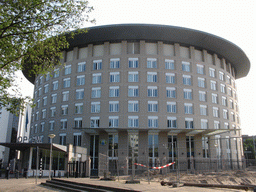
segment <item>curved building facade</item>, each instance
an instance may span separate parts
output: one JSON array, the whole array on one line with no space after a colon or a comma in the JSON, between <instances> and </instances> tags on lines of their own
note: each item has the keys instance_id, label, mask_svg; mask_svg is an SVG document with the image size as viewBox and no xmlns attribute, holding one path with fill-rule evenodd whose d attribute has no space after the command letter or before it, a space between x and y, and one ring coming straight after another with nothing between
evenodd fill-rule
<instances>
[{"instance_id":1,"label":"curved building facade","mask_svg":"<svg viewBox=\"0 0 256 192\"><path fill-rule=\"evenodd\" d=\"M31 132L31 136L39 136L43 142L49 142L47 135L53 132L56 136L52 142L64 145L70 144L87 148L87 154L91 159L91 169L96 173L102 174L106 165L111 170L117 169L117 166L122 167L123 173L127 174L131 167L132 155L133 153L137 163L148 164L152 167L179 160L180 169L206 169L208 160L212 159L216 168L241 167L242 149L238 100L235 80L248 74L250 66L249 60L240 48L230 42L207 33L188 29L169 26L130 24L132 25L115 25L90 28L88 33L76 35L70 42L70 49L63 52L62 66L46 76L38 76L34 79L26 77L35 84L34 99L36 106L33 110Z\"/></svg>"}]
</instances>

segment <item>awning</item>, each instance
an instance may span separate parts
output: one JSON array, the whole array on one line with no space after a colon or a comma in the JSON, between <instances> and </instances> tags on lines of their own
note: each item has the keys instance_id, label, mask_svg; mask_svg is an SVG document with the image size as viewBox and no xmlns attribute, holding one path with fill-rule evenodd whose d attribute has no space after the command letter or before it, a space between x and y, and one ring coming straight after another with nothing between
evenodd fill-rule
<instances>
[{"instance_id":1,"label":"awning","mask_svg":"<svg viewBox=\"0 0 256 192\"><path fill-rule=\"evenodd\" d=\"M37 147L37 146L41 149L46 149L50 150L50 148L51 144L49 143L0 143L0 145L7 147L11 149L13 149L23 151L28 149L32 147ZM53 145L52 150L55 151L67 152L67 147L65 146L53 143Z\"/></svg>"}]
</instances>

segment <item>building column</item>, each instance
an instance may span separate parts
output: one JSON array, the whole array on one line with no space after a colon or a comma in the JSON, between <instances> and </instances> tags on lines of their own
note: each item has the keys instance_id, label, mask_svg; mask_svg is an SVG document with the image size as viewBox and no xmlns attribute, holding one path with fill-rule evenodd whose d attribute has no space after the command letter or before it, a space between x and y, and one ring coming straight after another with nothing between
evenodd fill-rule
<instances>
[{"instance_id":1,"label":"building column","mask_svg":"<svg viewBox=\"0 0 256 192\"><path fill-rule=\"evenodd\" d=\"M199 169L203 170L201 169L206 169L207 164L208 163L201 160L203 160L203 152L202 139L202 135L200 134L194 136L194 159L193 157L194 162L192 162L193 167L194 165L194 169L201 170ZM202 162L204 163L202 165L201 161Z\"/></svg>"},{"instance_id":2,"label":"building column","mask_svg":"<svg viewBox=\"0 0 256 192\"><path fill-rule=\"evenodd\" d=\"M32 164L32 159L33 151L33 147L30 147L29 157L28 170L31 170Z\"/></svg>"},{"instance_id":3,"label":"building column","mask_svg":"<svg viewBox=\"0 0 256 192\"><path fill-rule=\"evenodd\" d=\"M168 152L168 132L160 132L158 136L159 148L158 147L159 152L158 157L159 155L160 162L160 166L166 165L168 162L168 155L169 157ZM162 174L165 174L169 171L166 170L169 170L169 167L165 168L162 169Z\"/></svg>"},{"instance_id":4,"label":"building column","mask_svg":"<svg viewBox=\"0 0 256 192\"><path fill-rule=\"evenodd\" d=\"M148 152L149 154L148 147L148 131L139 131L139 147L138 154L139 152L138 157L138 163L146 165L148 164ZM143 170L146 168L138 167L138 169L142 170L143 168Z\"/></svg>"},{"instance_id":5,"label":"building column","mask_svg":"<svg viewBox=\"0 0 256 192\"><path fill-rule=\"evenodd\" d=\"M186 138L186 134L184 133L182 133L177 135L177 139L178 155L178 166L180 170L186 170L188 169L187 160L187 155Z\"/></svg>"},{"instance_id":6,"label":"building column","mask_svg":"<svg viewBox=\"0 0 256 192\"><path fill-rule=\"evenodd\" d=\"M108 139L108 133L104 131L100 131L99 134L99 157L98 174L99 176L103 176L104 174L104 172L108 172L109 170L109 165L108 167L109 162L108 153L108 144L109 146Z\"/></svg>"},{"instance_id":7,"label":"building column","mask_svg":"<svg viewBox=\"0 0 256 192\"><path fill-rule=\"evenodd\" d=\"M118 164L120 171L120 173L124 175L128 175L128 132L126 131L119 131L118 134Z\"/></svg>"}]
</instances>

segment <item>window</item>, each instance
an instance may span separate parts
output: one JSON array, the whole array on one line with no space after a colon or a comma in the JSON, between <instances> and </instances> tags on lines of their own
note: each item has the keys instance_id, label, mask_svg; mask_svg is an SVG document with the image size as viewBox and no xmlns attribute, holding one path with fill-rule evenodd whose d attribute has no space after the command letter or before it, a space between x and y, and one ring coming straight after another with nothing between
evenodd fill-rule
<instances>
[{"instance_id":1,"label":"window","mask_svg":"<svg viewBox=\"0 0 256 192\"><path fill-rule=\"evenodd\" d=\"M165 60L165 69L169 69L174 70L175 69L174 64L174 60Z\"/></svg>"},{"instance_id":2,"label":"window","mask_svg":"<svg viewBox=\"0 0 256 192\"><path fill-rule=\"evenodd\" d=\"M205 88L205 78L199 78L198 76L198 87Z\"/></svg>"},{"instance_id":3,"label":"window","mask_svg":"<svg viewBox=\"0 0 256 192\"><path fill-rule=\"evenodd\" d=\"M226 88L224 84L220 84L220 89L222 93L226 93Z\"/></svg>"},{"instance_id":4,"label":"window","mask_svg":"<svg viewBox=\"0 0 256 192\"><path fill-rule=\"evenodd\" d=\"M80 86L85 84L85 76L83 75L81 76L77 76L77 86Z\"/></svg>"},{"instance_id":5,"label":"window","mask_svg":"<svg viewBox=\"0 0 256 192\"><path fill-rule=\"evenodd\" d=\"M177 128L177 118L175 117L167 117L167 128Z\"/></svg>"},{"instance_id":6,"label":"window","mask_svg":"<svg viewBox=\"0 0 256 192\"><path fill-rule=\"evenodd\" d=\"M156 116L148 116L148 127L151 128L157 128L158 126L158 117Z\"/></svg>"},{"instance_id":7,"label":"window","mask_svg":"<svg viewBox=\"0 0 256 192\"><path fill-rule=\"evenodd\" d=\"M49 130L52 131L54 130L55 125L55 121L49 121Z\"/></svg>"},{"instance_id":8,"label":"window","mask_svg":"<svg viewBox=\"0 0 256 192\"><path fill-rule=\"evenodd\" d=\"M224 129L229 129L229 123L225 122L224 125Z\"/></svg>"},{"instance_id":9,"label":"window","mask_svg":"<svg viewBox=\"0 0 256 192\"><path fill-rule=\"evenodd\" d=\"M199 91L199 101L206 101L206 92L204 91Z\"/></svg>"},{"instance_id":10,"label":"window","mask_svg":"<svg viewBox=\"0 0 256 192\"><path fill-rule=\"evenodd\" d=\"M209 138L207 137L202 137L202 144L203 154L203 158L209 158L209 154L210 156L209 151L209 143L208 145L209 141Z\"/></svg>"},{"instance_id":11,"label":"window","mask_svg":"<svg viewBox=\"0 0 256 192\"><path fill-rule=\"evenodd\" d=\"M166 87L167 98L176 98L176 89L173 87Z\"/></svg>"},{"instance_id":12,"label":"window","mask_svg":"<svg viewBox=\"0 0 256 192\"><path fill-rule=\"evenodd\" d=\"M183 84L186 85L191 85L191 76L185 75L183 75Z\"/></svg>"},{"instance_id":13,"label":"window","mask_svg":"<svg viewBox=\"0 0 256 192\"><path fill-rule=\"evenodd\" d=\"M56 113L56 107L51 107L50 109L50 113L51 117L55 117Z\"/></svg>"},{"instance_id":14,"label":"window","mask_svg":"<svg viewBox=\"0 0 256 192\"><path fill-rule=\"evenodd\" d=\"M47 96L45 97L43 97L43 106L46 106L47 104Z\"/></svg>"},{"instance_id":15,"label":"window","mask_svg":"<svg viewBox=\"0 0 256 192\"><path fill-rule=\"evenodd\" d=\"M42 112L42 119L45 119L46 117L46 109L43 109Z\"/></svg>"},{"instance_id":16,"label":"window","mask_svg":"<svg viewBox=\"0 0 256 192\"><path fill-rule=\"evenodd\" d=\"M128 72L128 82L138 82L139 81L138 72L136 71L132 72Z\"/></svg>"},{"instance_id":17,"label":"window","mask_svg":"<svg viewBox=\"0 0 256 192\"><path fill-rule=\"evenodd\" d=\"M138 112L139 110L139 105L138 101L128 101L128 112Z\"/></svg>"},{"instance_id":18,"label":"window","mask_svg":"<svg viewBox=\"0 0 256 192\"><path fill-rule=\"evenodd\" d=\"M232 88L229 87L228 90L228 95L231 96L232 96Z\"/></svg>"},{"instance_id":19,"label":"window","mask_svg":"<svg viewBox=\"0 0 256 192\"><path fill-rule=\"evenodd\" d=\"M119 126L119 117L117 116L109 116L109 127L111 128L115 128Z\"/></svg>"},{"instance_id":20,"label":"window","mask_svg":"<svg viewBox=\"0 0 256 192\"><path fill-rule=\"evenodd\" d=\"M224 119L228 119L228 111L225 109L223 109L223 117Z\"/></svg>"},{"instance_id":21,"label":"window","mask_svg":"<svg viewBox=\"0 0 256 192\"><path fill-rule=\"evenodd\" d=\"M232 99L230 99L230 108L233 109L234 109L234 103Z\"/></svg>"},{"instance_id":22,"label":"window","mask_svg":"<svg viewBox=\"0 0 256 192\"><path fill-rule=\"evenodd\" d=\"M57 94L52 94L51 97L52 104L56 103L57 101Z\"/></svg>"},{"instance_id":23,"label":"window","mask_svg":"<svg viewBox=\"0 0 256 192\"><path fill-rule=\"evenodd\" d=\"M166 73L166 83L170 83L173 84L175 83L175 74L173 73Z\"/></svg>"},{"instance_id":24,"label":"window","mask_svg":"<svg viewBox=\"0 0 256 192\"><path fill-rule=\"evenodd\" d=\"M193 125L193 118L185 118L185 128L188 129L193 129L194 128Z\"/></svg>"},{"instance_id":25,"label":"window","mask_svg":"<svg viewBox=\"0 0 256 192\"><path fill-rule=\"evenodd\" d=\"M207 115L207 106L205 105L200 105L200 115L205 116Z\"/></svg>"},{"instance_id":26,"label":"window","mask_svg":"<svg viewBox=\"0 0 256 192\"><path fill-rule=\"evenodd\" d=\"M231 80L230 76L227 75L227 79L226 79L228 84L232 85L231 84Z\"/></svg>"},{"instance_id":27,"label":"window","mask_svg":"<svg viewBox=\"0 0 256 192\"><path fill-rule=\"evenodd\" d=\"M55 81L51 84L53 84L53 88L51 89L56 90L58 89L58 81Z\"/></svg>"},{"instance_id":28,"label":"window","mask_svg":"<svg viewBox=\"0 0 256 192\"><path fill-rule=\"evenodd\" d=\"M147 68L157 68L157 60L153 58L148 58L147 61Z\"/></svg>"},{"instance_id":29,"label":"window","mask_svg":"<svg viewBox=\"0 0 256 192\"><path fill-rule=\"evenodd\" d=\"M220 129L220 122L218 121L214 121L214 129Z\"/></svg>"},{"instance_id":30,"label":"window","mask_svg":"<svg viewBox=\"0 0 256 192\"><path fill-rule=\"evenodd\" d=\"M34 133L37 133L38 131L38 125L36 123L35 126Z\"/></svg>"},{"instance_id":31,"label":"window","mask_svg":"<svg viewBox=\"0 0 256 192\"><path fill-rule=\"evenodd\" d=\"M76 100L83 99L84 97L84 89L77 89L76 92Z\"/></svg>"},{"instance_id":32,"label":"window","mask_svg":"<svg viewBox=\"0 0 256 192\"><path fill-rule=\"evenodd\" d=\"M99 128L100 124L100 118L98 117L91 117L90 120L90 127L93 128Z\"/></svg>"},{"instance_id":33,"label":"window","mask_svg":"<svg viewBox=\"0 0 256 192\"><path fill-rule=\"evenodd\" d=\"M82 63L78 63L77 73L78 72L82 72L86 71L86 62L80 62Z\"/></svg>"},{"instance_id":34,"label":"window","mask_svg":"<svg viewBox=\"0 0 256 192\"><path fill-rule=\"evenodd\" d=\"M212 103L217 104L218 104L218 95L217 94L213 94L212 92Z\"/></svg>"},{"instance_id":35,"label":"window","mask_svg":"<svg viewBox=\"0 0 256 192\"><path fill-rule=\"evenodd\" d=\"M197 64L197 73L200 74L204 74L204 65Z\"/></svg>"},{"instance_id":36,"label":"window","mask_svg":"<svg viewBox=\"0 0 256 192\"><path fill-rule=\"evenodd\" d=\"M93 63L93 70L101 70L102 68L102 60L94 60Z\"/></svg>"},{"instance_id":37,"label":"window","mask_svg":"<svg viewBox=\"0 0 256 192\"><path fill-rule=\"evenodd\" d=\"M38 95L41 96L42 94L42 90L41 86L38 90Z\"/></svg>"},{"instance_id":38,"label":"window","mask_svg":"<svg viewBox=\"0 0 256 192\"><path fill-rule=\"evenodd\" d=\"M184 91L184 99L188 99L191 100L192 98L192 90L190 89L186 89L182 90Z\"/></svg>"},{"instance_id":39,"label":"window","mask_svg":"<svg viewBox=\"0 0 256 192\"><path fill-rule=\"evenodd\" d=\"M219 72L219 79L222 81L226 80L224 78L224 73L220 71Z\"/></svg>"},{"instance_id":40,"label":"window","mask_svg":"<svg viewBox=\"0 0 256 192\"><path fill-rule=\"evenodd\" d=\"M36 120L39 120L39 112L37 110L36 115Z\"/></svg>"},{"instance_id":41,"label":"window","mask_svg":"<svg viewBox=\"0 0 256 192\"><path fill-rule=\"evenodd\" d=\"M110 86L109 89L109 97L119 97L119 86Z\"/></svg>"},{"instance_id":42,"label":"window","mask_svg":"<svg viewBox=\"0 0 256 192\"><path fill-rule=\"evenodd\" d=\"M59 77L59 69L55 69L54 72L53 77L55 78Z\"/></svg>"},{"instance_id":43,"label":"window","mask_svg":"<svg viewBox=\"0 0 256 192\"><path fill-rule=\"evenodd\" d=\"M138 58L129 58L128 60L129 68L138 68Z\"/></svg>"},{"instance_id":44,"label":"window","mask_svg":"<svg viewBox=\"0 0 256 192\"><path fill-rule=\"evenodd\" d=\"M92 74L92 84L97 84L101 83L101 78L102 80L101 75L101 73L94 73L96 74Z\"/></svg>"},{"instance_id":45,"label":"window","mask_svg":"<svg viewBox=\"0 0 256 192\"><path fill-rule=\"evenodd\" d=\"M157 82L157 72L147 72L147 82Z\"/></svg>"},{"instance_id":46,"label":"window","mask_svg":"<svg viewBox=\"0 0 256 192\"><path fill-rule=\"evenodd\" d=\"M149 86L147 87L148 97L157 97L158 95L158 91L156 86Z\"/></svg>"},{"instance_id":47,"label":"window","mask_svg":"<svg viewBox=\"0 0 256 192\"><path fill-rule=\"evenodd\" d=\"M71 74L71 65L67 65L69 66L65 66L65 75Z\"/></svg>"},{"instance_id":48,"label":"window","mask_svg":"<svg viewBox=\"0 0 256 192\"><path fill-rule=\"evenodd\" d=\"M49 84L45 84L47 85L44 85L44 93L48 93L49 91Z\"/></svg>"},{"instance_id":49,"label":"window","mask_svg":"<svg viewBox=\"0 0 256 192\"><path fill-rule=\"evenodd\" d=\"M138 116L128 116L128 127L131 128L135 127L139 127L139 121Z\"/></svg>"},{"instance_id":50,"label":"window","mask_svg":"<svg viewBox=\"0 0 256 192\"><path fill-rule=\"evenodd\" d=\"M37 109L40 107L40 100L41 99L37 100L37 105L36 103Z\"/></svg>"},{"instance_id":51,"label":"window","mask_svg":"<svg viewBox=\"0 0 256 192\"><path fill-rule=\"evenodd\" d=\"M209 68L209 76L215 78L216 74L215 73L215 69L211 68Z\"/></svg>"},{"instance_id":52,"label":"window","mask_svg":"<svg viewBox=\"0 0 256 192\"><path fill-rule=\"evenodd\" d=\"M91 102L91 113L100 113L100 102Z\"/></svg>"},{"instance_id":53,"label":"window","mask_svg":"<svg viewBox=\"0 0 256 192\"><path fill-rule=\"evenodd\" d=\"M75 118L74 121L74 127L77 128L82 128L82 118Z\"/></svg>"},{"instance_id":54,"label":"window","mask_svg":"<svg viewBox=\"0 0 256 192\"><path fill-rule=\"evenodd\" d=\"M82 136L81 133L75 133L73 134L74 140L73 145L76 146L81 146L81 140Z\"/></svg>"},{"instance_id":55,"label":"window","mask_svg":"<svg viewBox=\"0 0 256 192\"><path fill-rule=\"evenodd\" d=\"M100 98L101 96L101 88L99 87L94 87L93 89L92 87L91 97L94 98Z\"/></svg>"},{"instance_id":56,"label":"window","mask_svg":"<svg viewBox=\"0 0 256 192\"><path fill-rule=\"evenodd\" d=\"M118 58L114 58L116 59L110 59L110 68L114 69L115 68L120 68L120 59Z\"/></svg>"},{"instance_id":57,"label":"window","mask_svg":"<svg viewBox=\"0 0 256 192\"><path fill-rule=\"evenodd\" d=\"M219 117L219 109L217 107L213 107L213 117Z\"/></svg>"},{"instance_id":58,"label":"window","mask_svg":"<svg viewBox=\"0 0 256 192\"><path fill-rule=\"evenodd\" d=\"M234 112L232 112L230 113L231 121L235 122L235 116Z\"/></svg>"},{"instance_id":59,"label":"window","mask_svg":"<svg viewBox=\"0 0 256 192\"><path fill-rule=\"evenodd\" d=\"M208 129L208 120L204 119L201 119L201 129Z\"/></svg>"},{"instance_id":60,"label":"window","mask_svg":"<svg viewBox=\"0 0 256 192\"><path fill-rule=\"evenodd\" d=\"M59 144L62 145L66 145L66 133L61 133L63 134L59 134L59 142L60 140Z\"/></svg>"},{"instance_id":61,"label":"window","mask_svg":"<svg viewBox=\"0 0 256 192\"><path fill-rule=\"evenodd\" d=\"M46 81L48 81L50 77L49 71L46 75L45 80Z\"/></svg>"},{"instance_id":62,"label":"window","mask_svg":"<svg viewBox=\"0 0 256 192\"><path fill-rule=\"evenodd\" d=\"M109 101L109 112L119 112L119 101Z\"/></svg>"},{"instance_id":63,"label":"window","mask_svg":"<svg viewBox=\"0 0 256 192\"><path fill-rule=\"evenodd\" d=\"M62 101L68 101L69 99L69 91L65 91L67 92L62 92Z\"/></svg>"},{"instance_id":64,"label":"window","mask_svg":"<svg viewBox=\"0 0 256 192\"><path fill-rule=\"evenodd\" d=\"M61 119L60 121L61 125L61 129L67 129L67 119Z\"/></svg>"},{"instance_id":65,"label":"window","mask_svg":"<svg viewBox=\"0 0 256 192\"><path fill-rule=\"evenodd\" d=\"M110 80L111 84L113 82L120 82L120 72L110 72Z\"/></svg>"},{"instance_id":66,"label":"window","mask_svg":"<svg viewBox=\"0 0 256 192\"><path fill-rule=\"evenodd\" d=\"M68 105L62 105L61 107L61 111L62 115L68 115Z\"/></svg>"},{"instance_id":67,"label":"window","mask_svg":"<svg viewBox=\"0 0 256 192\"><path fill-rule=\"evenodd\" d=\"M216 81L210 81L211 90L216 90L217 89L217 85Z\"/></svg>"},{"instance_id":68,"label":"window","mask_svg":"<svg viewBox=\"0 0 256 192\"><path fill-rule=\"evenodd\" d=\"M63 88L67 88L70 87L70 78L67 78L63 79Z\"/></svg>"},{"instance_id":69,"label":"window","mask_svg":"<svg viewBox=\"0 0 256 192\"><path fill-rule=\"evenodd\" d=\"M193 104L189 103L184 103L184 113L187 114L193 114Z\"/></svg>"},{"instance_id":70,"label":"window","mask_svg":"<svg viewBox=\"0 0 256 192\"><path fill-rule=\"evenodd\" d=\"M167 112L170 113L176 113L176 108L177 110L176 103L177 102L167 102Z\"/></svg>"},{"instance_id":71,"label":"window","mask_svg":"<svg viewBox=\"0 0 256 192\"><path fill-rule=\"evenodd\" d=\"M190 72L190 64L191 63L187 62L182 61L182 70L188 72Z\"/></svg>"},{"instance_id":72,"label":"window","mask_svg":"<svg viewBox=\"0 0 256 192\"><path fill-rule=\"evenodd\" d=\"M138 97L139 95L139 93L138 86L128 86L128 96L131 97Z\"/></svg>"},{"instance_id":73,"label":"window","mask_svg":"<svg viewBox=\"0 0 256 192\"><path fill-rule=\"evenodd\" d=\"M75 114L82 114L83 112L83 103L76 103L75 106Z\"/></svg>"},{"instance_id":74,"label":"window","mask_svg":"<svg viewBox=\"0 0 256 192\"><path fill-rule=\"evenodd\" d=\"M158 112L158 101L148 101L148 112Z\"/></svg>"}]
</instances>

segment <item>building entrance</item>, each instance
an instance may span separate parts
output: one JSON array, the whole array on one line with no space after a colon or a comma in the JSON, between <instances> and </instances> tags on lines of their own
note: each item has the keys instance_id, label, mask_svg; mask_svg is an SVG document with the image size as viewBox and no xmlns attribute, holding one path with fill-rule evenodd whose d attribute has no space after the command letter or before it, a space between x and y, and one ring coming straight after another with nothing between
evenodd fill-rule
<instances>
[{"instance_id":1,"label":"building entrance","mask_svg":"<svg viewBox=\"0 0 256 192\"><path fill-rule=\"evenodd\" d=\"M94 176L98 176L98 162L99 146L99 135L91 135L90 138L90 152L91 168L91 174L89 175Z\"/></svg>"}]
</instances>

